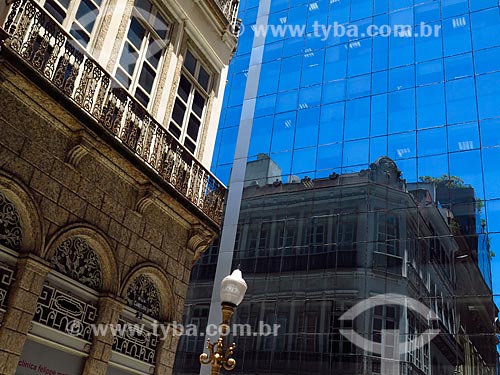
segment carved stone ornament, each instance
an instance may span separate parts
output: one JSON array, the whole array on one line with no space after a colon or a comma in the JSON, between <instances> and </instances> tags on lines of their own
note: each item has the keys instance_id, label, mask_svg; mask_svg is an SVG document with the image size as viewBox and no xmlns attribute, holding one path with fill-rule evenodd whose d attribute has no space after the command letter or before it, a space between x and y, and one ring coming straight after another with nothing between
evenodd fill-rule
<instances>
[{"instance_id":1,"label":"carved stone ornament","mask_svg":"<svg viewBox=\"0 0 500 375\"><path fill-rule=\"evenodd\" d=\"M393 160L386 156L378 158L374 163L370 164L370 171L371 179L375 182L385 184L399 184L401 181L402 172L397 168L396 164Z\"/></svg>"},{"instance_id":2,"label":"carved stone ornament","mask_svg":"<svg viewBox=\"0 0 500 375\"><path fill-rule=\"evenodd\" d=\"M15 206L1 191L0 193L0 244L17 251L20 250L23 235L20 215Z\"/></svg>"},{"instance_id":3,"label":"carved stone ornament","mask_svg":"<svg viewBox=\"0 0 500 375\"><path fill-rule=\"evenodd\" d=\"M158 290L151 279L151 278L146 275L139 275L130 285L127 291L127 304L131 307L155 319L159 319L160 309L160 299Z\"/></svg>"},{"instance_id":4,"label":"carved stone ornament","mask_svg":"<svg viewBox=\"0 0 500 375\"><path fill-rule=\"evenodd\" d=\"M79 282L95 290L100 291L102 286L102 268L97 254L90 246L86 240L80 237L73 237L61 243L57 249L52 259L52 264L56 270L60 272L74 280Z\"/></svg>"}]
</instances>

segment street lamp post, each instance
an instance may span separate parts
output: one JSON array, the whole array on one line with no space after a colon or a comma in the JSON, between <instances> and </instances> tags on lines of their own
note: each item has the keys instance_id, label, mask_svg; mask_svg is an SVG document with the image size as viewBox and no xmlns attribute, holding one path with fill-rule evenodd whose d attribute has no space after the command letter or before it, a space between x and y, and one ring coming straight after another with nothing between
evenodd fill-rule
<instances>
[{"instance_id":1,"label":"street lamp post","mask_svg":"<svg viewBox=\"0 0 500 375\"><path fill-rule=\"evenodd\" d=\"M200 356L200 364L211 364L212 368L211 375L219 375L222 367L229 371L234 369L236 365L235 359L231 357L236 347L235 343L229 346L225 345L224 340L229 331L229 322L237 307L243 299L248 286L242 277L241 271L237 269L230 275L224 278L221 283L221 287L220 296L221 296L222 322L220 325L220 330L221 336L214 345L207 339L208 354L203 352Z\"/></svg>"}]
</instances>

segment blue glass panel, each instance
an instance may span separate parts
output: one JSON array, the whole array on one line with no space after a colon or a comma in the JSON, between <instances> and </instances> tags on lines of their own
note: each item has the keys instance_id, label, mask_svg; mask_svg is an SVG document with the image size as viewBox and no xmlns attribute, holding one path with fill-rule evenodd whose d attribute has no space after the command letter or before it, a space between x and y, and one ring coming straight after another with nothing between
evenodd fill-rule
<instances>
[{"instance_id":1,"label":"blue glass panel","mask_svg":"<svg viewBox=\"0 0 500 375\"><path fill-rule=\"evenodd\" d=\"M481 138L483 147L500 147L500 119L492 119L490 120L483 120L480 122Z\"/></svg>"},{"instance_id":2,"label":"blue glass panel","mask_svg":"<svg viewBox=\"0 0 500 375\"><path fill-rule=\"evenodd\" d=\"M239 55L234 58L230 66L230 70L234 73L242 73L248 71L250 60L250 54L247 54L243 55Z\"/></svg>"},{"instance_id":3,"label":"blue glass panel","mask_svg":"<svg viewBox=\"0 0 500 375\"><path fill-rule=\"evenodd\" d=\"M296 112L289 112L276 115L274 121L273 128L273 132L271 144L271 152L278 152L292 149L294 137L296 120Z\"/></svg>"},{"instance_id":4,"label":"blue glass panel","mask_svg":"<svg viewBox=\"0 0 500 375\"><path fill-rule=\"evenodd\" d=\"M282 41L272 43L268 44L265 45L264 50L263 58L263 62L268 62L276 60L281 59L282 55L283 46L284 42Z\"/></svg>"},{"instance_id":5,"label":"blue glass panel","mask_svg":"<svg viewBox=\"0 0 500 375\"><path fill-rule=\"evenodd\" d=\"M500 232L500 200L488 200L486 203L487 225L487 230L490 232ZM498 263L496 270L500 265Z\"/></svg>"},{"instance_id":6,"label":"blue glass panel","mask_svg":"<svg viewBox=\"0 0 500 375\"><path fill-rule=\"evenodd\" d=\"M341 142L336 144L327 145L318 147L317 162L316 168L319 170L331 169L336 168L340 166L342 161L342 146Z\"/></svg>"},{"instance_id":7,"label":"blue glass panel","mask_svg":"<svg viewBox=\"0 0 500 375\"><path fill-rule=\"evenodd\" d=\"M443 18L447 18L455 16L464 14L468 12L468 0L442 0L442 4Z\"/></svg>"},{"instance_id":8,"label":"blue glass panel","mask_svg":"<svg viewBox=\"0 0 500 375\"><path fill-rule=\"evenodd\" d=\"M482 149L484 168L485 199L496 199L500 198L500 168L498 168L498 163L500 159L500 148L488 148L488 149ZM480 177L480 169L476 169L476 174Z\"/></svg>"},{"instance_id":9,"label":"blue glass panel","mask_svg":"<svg viewBox=\"0 0 500 375\"><path fill-rule=\"evenodd\" d=\"M470 10L471 12L496 6L498 5L498 0L482 0L480 1L470 1Z\"/></svg>"},{"instance_id":10,"label":"blue glass panel","mask_svg":"<svg viewBox=\"0 0 500 375\"><path fill-rule=\"evenodd\" d=\"M443 20L443 43L445 56L453 55L467 52L471 50L470 20L468 15L463 15L456 18L448 19Z\"/></svg>"},{"instance_id":11,"label":"blue glass panel","mask_svg":"<svg viewBox=\"0 0 500 375\"><path fill-rule=\"evenodd\" d=\"M317 86L312 86L305 88L300 89L299 104L303 106L306 105L309 107L317 106L321 103L322 87L321 85L315 85Z\"/></svg>"},{"instance_id":12,"label":"blue glass panel","mask_svg":"<svg viewBox=\"0 0 500 375\"><path fill-rule=\"evenodd\" d=\"M415 39L411 36L407 37L401 36L391 36L389 39L389 60L391 68L414 63L415 59ZM419 39L428 39L426 38L416 38Z\"/></svg>"},{"instance_id":13,"label":"blue glass panel","mask_svg":"<svg viewBox=\"0 0 500 375\"><path fill-rule=\"evenodd\" d=\"M277 94L276 109L276 113L288 111L296 109L298 105L298 97L299 95L298 90L293 90L291 91L281 92Z\"/></svg>"},{"instance_id":14,"label":"blue glass panel","mask_svg":"<svg viewBox=\"0 0 500 375\"><path fill-rule=\"evenodd\" d=\"M355 43L351 43L349 48L348 69L348 75L351 76L359 75L369 73L371 68L372 50L372 39L364 39Z\"/></svg>"},{"instance_id":15,"label":"blue glass panel","mask_svg":"<svg viewBox=\"0 0 500 375\"><path fill-rule=\"evenodd\" d=\"M476 79L478 98L479 115L481 119L490 118L500 116L500 73L493 73L479 76Z\"/></svg>"},{"instance_id":16,"label":"blue glass panel","mask_svg":"<svg viewBox=\"0 0 500 375\"><path fill-rule=\"evenodd\" d=\"M392 92L389 95L388 109L389 119L389 134L410 130L415 130L416 124L415 101L415 92L414 88L409 90L405 90Z\"/></svg>"},{"instance_id":17,"label":"blue glass panel","mask_svg":"<svg viewBox=\"0 0 500 375\"><path fill-rule=\"evenodd\" d=\"M446 127L433 128L435 129L422 130L418 131L417 137L418 145L418 156L426 156L447 153L447 144L446 140L447 138Z\"/></svg>"},{"instance_id":18,"label":"blue glass panel","mask_svg":"<svg viewBox=\"0 0 500 375\"><path fill-rule=\"evenodd\" d=\"M260 117L270 115L274 113L275 111L276 98L276 94L272 95L262 96L257 97L254 117Z\"/></svg>"},{"instance_id":19,"label":"blue glass panel","mask_svg":"<svg viewBox=\"0 0 500 375\"><path fill-rule=\"evenodd\" d=\"M441 58L443 55L443 44L442 33L439 33L439 37L421 37L415 38L415 58L417 62L419 62ZM433 22L428 25L434 28L442 26L440 22Z\"/></svg>"},{"instance_id":20,"label":"blue glass panel","mask_svg":"<svg viewBox=\"0 0 500 375\"><path fill-rule=\"evenodd\" d=\"M420 177L426 176L435 177L439 177L445 174L449 175L448 160L448 154L443 154L439 155L435 155L426 157L418 157L418 178L420 181Z\"/></svg>"},{"instance_id":21,"label":"blue glass panel","mask_svg":"<svg viewBox=\"0 0 500 375\"><path fill-rule=\"evenodd\" d=\"M281 61L276 61L262 64L258 91L258 95L264 95L274 93L277 89L279 80L275 78L279 76L281 65Z\"/></svg>"},{"instance_id":22,"label":"blue glass panel","mask_svg":"<svg viewBox=\"0 0 500 375\"><path fill-rule=\"evenodd\" d=\"M336 142L341 142L343 138L344 122L344 115L345 107L344 102L336 103L335 104L327 105L321 107L320 125L319 136L319 144L326 144Z\"/></svg>"},{"instance_id":23,"label":"blue glass panel","mask_svg":"<svg viewBox=\"0 0 500 375\"><path fill-rule=\"evenodd\" d=\"M417 85L423 85L432 83L441 82L444 80L443 68L443 64L441 59L439 59L421 63L416 65L416 77Z\"/></svg>"},{"instance_id":24,"label":"blue glass panel","mask_svg":"<svg viewBox=\"0 0 500 375\"><path fill-rule=\"evenodd\" d=\"M488 73L500 70L500 46L495 48L487 49L479 51L476 51L474 55L475 67L476 74L481 74Z\"/></svg>"},{"instance_id":25,"label":"blue glass panel","mask_svg":"<svg viewBox=\"0 0 500 375\"><path fill-rule=\"evenodd\" d=\"M351 78L347 81L348 85L347 92L347 98L352 99L370 95L371 75L367 74L365 75Z\"/></svg>"},{"instance_id":26,"label":"blue glass panel","mask_svg":"<svg viewBox=\"0 0 500 375\"><path fill-rule=\"evenodd\" d=\"M356 6L351 6L351 22L357 20L369 17L371 17L373 13L373 0L361 0L357 1Z\"/></svg>"},{"instance_id":27,"label":"blue glass panel","mask_svg":"<svg viewBox=\"0 0 500 375\"><path fill-rule=\"evenodd\" d=\"M323 79L323 66L325 58L325 50L318 50L316 51L306 52L304 55L303 65L302 68L301 87L304 87L321 83Z\"/></svg>"},{"instance_id":28,"label":"blue glass panel","mask_svg":"<svg viewBox=\"0 0 500 375\"><path fill-rule=\"evenodd\" d=\"M298 111L295 139L294 144L294 148L300 148L309 147L317 144L318 140L319 123L320 113L320 107L311 108Z\"/></svg>"},{"instance_id":29,"label":"blue glass panel","mask_svg":"<svg viewBox=\"0 0 500 375\"><path fill-rule=\"evenodd\" d=\"M389 90L392 91L405 89L415 87L415 67L412 65L409 66L407 66L390 70L389 73Z\"/></svg>"},{"instance_id":30,"label":"blue glass panel","mask_svg":"<svg viewBox=\"0 0 500 375\"><path fill-rule=\"evenodd\" d=\"M388 102L387 95L386 94L382 95L372 96L371 117L371 136L375 136L380 135L387 134L388 126Z\"/></svg>"},{"instance_id":31,"label":"blue glass panel","mask_svg":"<svg viewBox=\"0 0 500 375\"><path fill-rule=\"evenodd\" d=\"M390 3L390 9L391 11L409 7L413 5L413 0L391 0Z\"/></svg>"},{"instance_id":32,"label":"blue glass panel","mask_svg":"<svg viewBox=\"0 0 500 375\"><path fill-rule=\"evenodd\" d=\"M375 71L384 70L388 68L389 64L389 38L384 37L380 36L373 37L373 49L372 70Z\"/></svg>"},{"instance_id":33,"label":"blue glass panel","mask_svg":"<svg viewBox=\"0 0 500 375\"><path fill-rule=\"evenodd\" d=\"M372 81L371 86L372 94L374 95L378 94L385 93L387 92L388 84L388 72L386 71L381 71L372 74Z\"/></svg>"},{"instance_id":34,"label":"blue glass panel","mask_svg":"<svg viewBox=\"0 0 500 375\"><path fill-rule=\"evenodd\" d=\"M441 125L446 123L445 102L445 96L444 85L442 83L428 86L424 86L417 88L417 127L420 129Z\"/></svg>"},{"instance_id":35,"label":"blue glass panel","mask_svg":"<svg viewBox=\"0 0 500 375\"><path fill-rule=\"evenodd\" d=\"M450 152L461 151L465 151L480 148L479 132L477 123L473 122L474 123L469 123L456 125L448 127L448 143Z\"/></svg>"},{"instance_id":36,"label":"blue glass panel","mask_svg":"<svg viewBox=\"0 0 500 375\"><path fill-rule=\"evenodd\" d=\"M346 86L346 80L336 80L338 81L329 82L324 84L323 89L322 103L324 104L338 101L345 100L346 92L345 94Z\"/></svg>"},{"instance_id":37,"label":"blue glass panel","mask_svg":"<svg viewBox=\"0 0 500 375\"><path fill-rule=\"evenodd\" d=\"M270 13L278 12L283 10L287 10L289 5L288 2L288 0L274 0L271 2Z\"/></svg>"},{"instance_id":38,"label":"blue glass panel","mask_svg":"<svg viewBox=\"0 0 500 375\"><path fill-rule=\"evenodd\" d=\"M215 174L219 180L228 186L229 184L229 179L231 171L232 165L233 164L228 164L224 165L218 164L215 170Z\"/></svg>"},{"instance_id":39,"label":"blue glass panel","mask_svg":"<svg viewBox=\"0 0 500 375\"><path fill-rule=\"evenodd\" d=\"M472 78L459 79L461 80L450 81L446 83L447 122L450 124L465 122L477 121L476 96L474 81Z\"/></svg>"},{"instance_id":40,"label":"blue glass panel","mask_svg":"<svg viewBox=\"0 0 500 375\"><path fill-rule=\"evenodd\" d=\"M363 98L346 102L346 115L344 135L344 140L351 140L369 137L370 127L370 98Z\"/></svg>"},{"instance_id":41,"label":"blue glass panel","mask_svg":"<svg viewBox=\"0 0 500 375\"><path fill-rule=\"evenodd\" d=\"M474 188L476 197L481 199L484 197L483 186L483 179L481 174L482 166L480 154L480 150L473 150L469 151L466 151L449 154L450 175L459 177L463 180L465 185L469 185Z\"/></svg>"},{"instance_id":42,"label":"blue glass panel","mask_svg":"<svg viewBox=\"0 0 500 375\"><path fill-rule=\"evenodd\" d=\"M336 22L339 24L343 24L349 22L350 10L350 3L347 1L337 1L330 4L329 17L329 24L333 24Z\"/></svg>"},{"instance_id":43,"label":"blue glass panel","mask_svg":"<svg viewBox=\"0 0 500 375\"><path fill-rule=\"evenodd\" d=\"M416 156L416 132L407 132L388 136L388 156L396 161L400 159L412 158Z\"/></svg>"},{"instance_id":44,"label":"blue glass panel","mask_svg":"<svg viewBox=\"0 0 500 375\"><path fill-rule=\"evenodd\" d=\"M252 133L251 140L249 148L249 157L255 156L260 153L269 153L270 151L271 139L273 127L273 116L267 116L254 120L252 127Z\"/></svg>"},{"instance_id":45,"label":"blue glass panel","mask_svg":"<svg viewBox=\"0 0 500 375\"><path fill-rule=\"evenodd\" d=\"M417 159L415 158L410 158L408 159L398 160L397 163L398 169L403 172L402 173L402 178L406 179L407 182L416 182L418 181L417 170Z\"/></svg>"},{"instance_id":46,"label":"blue glass panel","mask_svg":"<svg viewBox=\"0 0 500 375\"><path fill-rule=\"evenodd\" d=\"M346 142L344 143L343 160L343 167L346 167L358 165L368 164L369 160L369 139L364 139L362 140Z\"/></svg>"},{"instance_id":47,"label":"blue glass panel","mask_svg":"<svg viewBox=\"0 0 500 375\"><path fill-rule=\"evenodd\" d=\"M433 2L428 2L421 4L416 4L414 10L415 8L415 24L418 25L422 23L430 23L434 21L438 21L441 17L441 9L440 5L442 5L437 1L431 1Z\"/></svg>"},{"instance_id":48,"label":"blue glass panel","mask_svg":"<svg viewBox=\"0 0 500 375\"><path fill-rule=\"evenodd\" d=\"M468 53L451 57L444 58L446 79L449 80L467 77L474 75L474 70L472 58L472 53Z\"/></svg>"},{"instance_id":49,"label":"blue glass panel","mask_svg":"<svg viewBox=\"0 0 500 375\"><path fill-rule=\"evenodd\" d=\"M273 78L275 81L279 77L279 91L287 90L291 90L295 89L299 87L302 63L302 56L293 56L293 57L282 59L282 66L287 68L280 70L280 75Z\"/></svg>"},{"instance_id":50,"label":"blue glass panel","mask_svg":"<svg viewBox=\"0 0 500 375\"><path fill-rule=\"evenodd\" d=\"M473 45L475 49L481 49L500 45L500 16L499 9L497 7L474 13L471 13L472 31Z\"/></svg>"},{"instance_id":51,"label":"blue glass panel","mask_svg":"<svg viewBox=\"0 0 500 375\"><path fill-rule=\"evenodd\" d=\"M246 77L244 73L235 74L231 80L229 85L228 85L227 89L229 93L227 102L228 106L237 106L242 104L244 96L246 84Z\"/></svg>"},{"instance_id":52,"label":"blue glass panel","mask_svg":"<svg viewBox=\"0 0 500 375\"><path fill-rule=\"evenodd\" d=\"M389 0L373 0L374 6L374 14L379 14L383 13L388 12L389 8Z\"/></svg>"},{"instance_id":53,"label":"blue glass panel","mask_svg":"<svg viewBox=\"0 0 500 375\"><path fill-rule=\"evenodd\" d=\"M303 52L304 43L304 39L302 38L294 37L296 38L288 38L284 40L283 49L283 57L296 56L294 55L302 54Z\"/></svg>"},{"instance_id":54,"label":"blue glass panel","mask_svg":"<svg viewBox=\"0 0 500 375\"><path fill-rule=\"evenodd\" d=\"M314 173L316 164L316 156L317 148L313 146L312 148L302 149L294 151L292 163L292 174L297 175L304 174L308 174L312 178L314 177Z\"/></svg>"},{"instance_id":55,"label":"blue glass panel","mask_svg":"<svg viewBox=\"0 0 500 375\"><path fill-rule=\"evenodd\" d=\"M221 147L218 157L218 164L232 163L233 161L236 144L236 141L238 133L238 127L227 128L222 130L221 143L225 147Z\"/></svg>"},{"instance_id":56,"label":"blue glass panel","mask_svg":"<svg viewBox=\"0 0 500 375\"><path fill-rule=\"evenodd\" d=\"M346 77L347 61L347 45L341 45L337 46L331 47L326 50L325 56L324 77L324 81L328 81L340 79L344 79Z\"/></svg>"},{"instance_id":57,"label":"blue glass panel","mask_svg":"<svg viewBox=\"0 0 500 375\"><path fill-rule=\"evenodd\" d=\"M221 128L228 127L238 126L240 122L242 107L243 106L236 106L234 107L229 107L225 112L225 117L223 125Z\"/></svg>"},{"instance_id":58,"label":"blue glass panel","mask_svg":"<svg viewBox=\"0 0 500 375\"><path fill-rule=\"evenodd\" d=\"M376 161L379 157L384 156L386 156L388 152L387 147L387 136L384 136L380 137L372 137L370 140L370 162L372 162Z\"/></svg>"}]
</instances>

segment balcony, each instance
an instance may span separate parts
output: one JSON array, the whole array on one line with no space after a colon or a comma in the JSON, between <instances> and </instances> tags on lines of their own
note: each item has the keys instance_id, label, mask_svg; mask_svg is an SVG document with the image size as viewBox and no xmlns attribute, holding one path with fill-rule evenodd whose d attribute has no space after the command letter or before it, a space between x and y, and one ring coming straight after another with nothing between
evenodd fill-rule
<instances>
[{"instance_id":1,"label":"balcony","mask_svg":"<svg viewBox=\"0 0 500 375\"><path fill-rule=\"evenodd\" d=\"M131 157L133 162L162 183L166 183L166 188L178 196L186 206L194 206L196 211L203 214L220 227L222 208L226 190L225 186L214 176L158 122L109 74L67 33L33 0L17 0L11 5L4 28L8 35L0 37L0 47L3 43L2 53L9 54L36 72L40 82L42 82L54 92L61 102L65 101L89 118L100 132L105 134L122 151Z\"/></svg>"},{"instance_id":2,"label":"balcony","mask_svg":"<svg viewBox=\"0 0 500 375\"><path fill-rule=\"evenodd\" d=\"M233 27L237 27L237 15L238 11L239 3L240 0L213 0Z\"/></svg>"}]
</instances>

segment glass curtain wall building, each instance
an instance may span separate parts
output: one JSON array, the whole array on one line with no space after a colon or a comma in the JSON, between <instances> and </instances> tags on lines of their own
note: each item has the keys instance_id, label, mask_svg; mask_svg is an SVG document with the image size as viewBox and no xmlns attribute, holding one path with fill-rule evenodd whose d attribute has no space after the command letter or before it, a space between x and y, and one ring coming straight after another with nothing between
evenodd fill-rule
<instances>
[{"instance_id":1,"label":"glass curtain wall building","mask_svg":"<svg viewBox=\"0 0 500 375\"><path fill-rule=\"evenodd\" d=\"M240 263L251 293L235 318L240 321L271 316L286 327L275 340L241 340L236 373L304 373L312 352L314 361L329 364L315 369L322 373L344 369L349 373L380 373L376 363L340 339L338 316L356 301L372 294L393 292L394 273L387 270L396 267L403 280L409 278L409 263L426 263L426 271L419 272L425 290L413 295L405 289L398 291L422 300L442 313L451 352L438 344L408 353L405 362L417 364L403 373L496 373L497 361L491 351L494 340L485 347L478 344L481 338L494 336L496 310L490 302L500 285L494 277L500 267L495 251L500 240L500 9L497 0L241 0L239 16L242 20L242 34L230 69L212 166L213 171L224 182L229 183L235 157L248 162L234 244L234 265ZM389 193L384 204L373 205L370 193L358 198L353 230L340 219L355 206L347 204L348 188L332 190L330 202L324 200L325 188L320 181L364 173L385 155L395 162L406 187L398 188L412 203L395 202ZM215 246L199 260L192 277L185 314L187 321L206 325L219 248ZM386 255L391 252L391 241L398 243L400 261L384 262L386 269L377 275L386 286L377 291L340 283L342 273L360 271L365 284L378 264L373 252L383 243ZM203 338L191 337L181 340L175 373L196 373L196 356L203 348ZM366 334L392 326L410 326L410 319L392 306L383 308L364 329ZM437 208L449 229L438 228L428 216L410 235L402 225L409 213L419 211L422 203ZM433 282L432 269L451 264L447 289ZM354 246L357 256L341 255L343 242L364 243L363 247ZM309 204L294 208L279 192L291 199L301 193ZM295 275L305 280L301 287L287 289L287 280ZM482 280L463 293L464 271L473 280ZM288 353L276 368L272 354L280 348ZM243 145L241 126L249 128L248 153ZM432 256L435 246L446 248L439 261ZM295 184L313 192L309 195L288 189ZM337 281L319 284L318 272ZM332 216L336 218L316 226L320 216ZM288 264L287 256L308 256L295 259L295 267ZM287 315L299 303L296 320ZM471 316L473 309L488 311L486 315ZM329 251L336 252L334 265L327 260ZM367 255L363 262L352 261L362 252ZM408 244L413 239L418 243L413 251ZM306 283L317 285L307 293ZM342 298L330 292L344 290ZM440 246L442 236L451 240ZM364 291L352 296L345 291ZM339 211L325 208L337 204ZM388 185L374 180L369 183ZM417 258L411 252L424 254ZM314 341L319 336L326 341Z\"/></svg>"}]
</instances>

